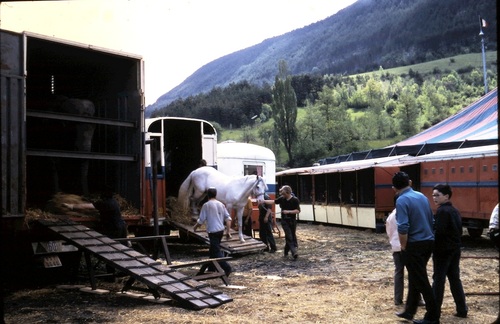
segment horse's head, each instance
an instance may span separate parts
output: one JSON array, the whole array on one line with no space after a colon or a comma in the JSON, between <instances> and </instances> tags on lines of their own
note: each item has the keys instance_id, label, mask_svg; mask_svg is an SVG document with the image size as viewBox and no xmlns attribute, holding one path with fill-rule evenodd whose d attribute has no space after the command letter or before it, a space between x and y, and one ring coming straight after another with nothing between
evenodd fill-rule
<instances>
[{"instance_id":1,"label":"horse's head","mask_svg":"<svg viewBox=\"0 0 500 324\"><path fill-rule=\"evenodd\" d=\"M252 195L254 196L259 204L264 201L264 195L266 191L268 188L263 178L262 177L257 175L256 177L256 181L252 191Z\"/></svg>"}]
</instances>

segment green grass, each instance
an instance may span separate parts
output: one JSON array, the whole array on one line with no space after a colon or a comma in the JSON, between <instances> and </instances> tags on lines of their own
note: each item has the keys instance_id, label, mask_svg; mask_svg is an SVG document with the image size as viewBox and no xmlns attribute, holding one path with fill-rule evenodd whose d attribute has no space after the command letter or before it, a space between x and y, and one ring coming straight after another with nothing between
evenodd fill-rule
<instances>
[{"instance_id":1,"label":"green grass","mask_svg":"<svg viewBox=\"0 0 500 324\"><path fill-rule=\"evenodd\" d=\"M437 68L443 72L447 70L459 70L471 66L482 69L483 68L482 57L482 53L474 53L470 54L465 54L418 64L401 67L393 68L381 71L369 72L360 75L387 73L399 75L408 73L410 69L421 74L428 74L433 72ZM497 51L485 52L486 57L487 67L497 63Z\"/></svg>"}]
</instances>

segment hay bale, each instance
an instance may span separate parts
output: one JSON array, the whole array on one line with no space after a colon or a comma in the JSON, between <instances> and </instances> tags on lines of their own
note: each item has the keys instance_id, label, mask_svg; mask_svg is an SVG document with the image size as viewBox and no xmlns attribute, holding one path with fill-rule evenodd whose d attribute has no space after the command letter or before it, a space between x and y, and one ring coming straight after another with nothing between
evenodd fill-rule
<instances>
[{"instance_id":1,"label":"hay bale","mask_svg":"<svg viewBox=\"0 0 500 324\"><path fill-rule=\"evenodd\" d=\"M98 217L99 215L98 211L93 209L83 210L72 210L63 205L66 204L86 204L90 203L89 201L80 196L72 194L66 194L61 192L57 192L47 203L45 209L46 212L56 215L66 215L72 217Z\"/></svg>"},{"instance_id":2,"label":"hay bale","mask_svg":"<svg viewBox=\"0 0 500 324\"><path fill-rule=\"evenodd\" d=\"M188 225L192 225L194 224L192 215L189 209L186 210L182 205L178 203L176 197L167 197L166 203L167 207L167 212L169 220L182 224Z\"/></svg>"},{"instance_id":3,"label":"hay bale","mask_svg":"<svg viewBox=\"0 0 500 324\"><path fill-rule=\"evenodd\" d=\"M122 215L138 215L139 213L138 209L137 209L130 204L126 199L122 197L118 194L115 194L113 197L118 203L119 204Z\"/></svg>"}]
</instances>

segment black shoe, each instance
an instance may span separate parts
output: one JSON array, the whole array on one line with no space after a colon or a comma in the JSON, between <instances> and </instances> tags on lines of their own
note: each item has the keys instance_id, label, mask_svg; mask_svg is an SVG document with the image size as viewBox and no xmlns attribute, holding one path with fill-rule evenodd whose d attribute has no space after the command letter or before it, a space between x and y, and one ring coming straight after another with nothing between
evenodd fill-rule
<instances>
[{"instance_id":1,"label":"black shoe","mask_svg":"<svg viewBox=\"0 0 500 324\"><path fill-rule=\"evenodd\" d=\"M269 252L270 251L269 247L267 247L262 251L265 252Z\"/></svg>"},{"instance_id":2,"label":"black shoe","mask_svg":"<svg viewBox=\"0 0 500 324\"><path fill-rule=\"evenodd\" d=\"M407 320L411 320L413 319L413 315L405 311L397 313L395 315L401 318L403 318Z\"/></svg>"},{"instance_id":3,"label":"black shoe","mask_svg":"<svg viewBox=\"0 0 500 324\"><path fill-rule=\"evenodd\" d=\"M452 316L463 318L467 318L467 313L460 313L458 312L456 313Z\"/></svg>"},{"instance_id":4,"label":"black shoe","mask_svg":"<svg viewBox=\"0 0 500 324\"><path fill-rule=\"evenodd\" d=\"M439 324L439 320L431 321L433 320L420 319L422 320L413 320L413 323L416 324Z\"/></svg>"},{"instance_id":5,"label":"black shoe","mask_svg":"<svg viewBox=\"0 0 500 324\"><path fill-rule=\"evenodd\" d=\"M277 250L276 249L272 249L268 252L271 253L276 253Z\"/></svg>"},{"instance_id":6,"label":"black shoe","mask_svg":"<svg viewBox=\"0 0 500 324\"><path fill-rule=\"evenodd\" d=\"M225 271L225 273L226 277L230 277L229 276L232 272L232 270L229 270Z\"/></svg>"},{"instance_id":7,"label":"black shoe","mask_svg":"<svg viewBox=\"0 0 500 324\"><path fill-rule=\"evenodd\" d=\"M293 256L293 257L295 261L298 257L298 255L296 252Z\"/></svg>"}]
</instances>

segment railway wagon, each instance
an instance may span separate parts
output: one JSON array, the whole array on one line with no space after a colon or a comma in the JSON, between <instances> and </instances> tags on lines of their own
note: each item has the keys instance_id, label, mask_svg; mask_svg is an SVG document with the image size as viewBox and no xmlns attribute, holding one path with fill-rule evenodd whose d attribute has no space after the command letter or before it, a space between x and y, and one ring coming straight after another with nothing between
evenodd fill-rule
<instances>
[{"instance_id":1,"label":"railway wagon","mask_svg":"<svg viewBox=\"0 0 500 324\"><path fill-rule=\"evenodd\" d=\"M144 110L143 61L140 56L96 47L28 32L18 33L0 29L1 48L0 63L1 122L0 126L2 143L1 150L2 198L1 236L2 268L7 273L21 273L32 265L24 256L33 256L30 243L34 241L52 241L52 237L40 235L27 225L27 215L29 210L43 210L53 194L59 191L72 194L83 195L97 191L105 185L109 185L133 206L139 210L139 214L126 219L133 223L141 222L143 187L143 132Z\"/></svg>"},{"instance_id":2,"label":"railway wagon","mask_svg":"<svg viewBox=\"0 0 500 324\"><path fill-rule=\"evenodd\" d=\"M301 212L299 216L299 221L307 221L376 229L377 225L376 220L381 218L393 209L393 193L391 181L393 173L399 170L399 156L388 157L338 163L286 170L277 173L277 180L279 185L290 185L295 194L301 202Z\"/></svg>"},{"instance_id":3,"label":"railway wagon","mask_svg":"<svg viewBox=\"0 0 500 324\"><path fill-rule=\"evenodd\" d=\"M217 144L217 166L218 170L227 175L236 177L240 176L249 175L257 173L258 175L263 177L268 187L267 194L273 199L275 198L276 186L276 161L275 154L269 149L265 147L253 144L245 143L240 143L232 141L225 141ZM259 229L258 217L259 217L258 207L254 200L252 218L252 229L255 231Z\"/></svg>"},{"instance_id":4,"label":"railway wagon","mask_svg":"<svg viewBox=\"0 0 500 324\"><path fill-rule=\"evenodd\" d=\"M448 183L453 189L452 202L460 211L462 218L463 226L467 229L470 236L477 237L481 235L484 228L488 227L490 215L493 209L498 202L498 145L489 145L469 148L439 151L423 156L401 158L401 163L411 165L401 167L402 171L407 171L411 174L418 174L417 183L419 190L430 199L434 212L437 208L432 201L432 187L438 183Z\"/></svg>"},{"instance_id":5,"label":"railway wagon","mask_svg":"<svg viewBox=\"0 0 500 324\"><path fill-rule=\"evenodd\" d=\"M391 180L394 173L401 170L407 172L412 180L412 186L426 195L434 208L431 197L432 187L438 183L449 183L454 191L452 201L461 212L464 225L472 236L480 236L484 228L488 226L489 217L493 208L498 201L498 149L497 145L468 148L440 151L422 156L412 156L408 155L338 163L319 166L288 170L277 173L278 184L290 184L301 201L300 220L382 230L385 216L393 209L393 193Z\"/></svg>"}]
</instances>

